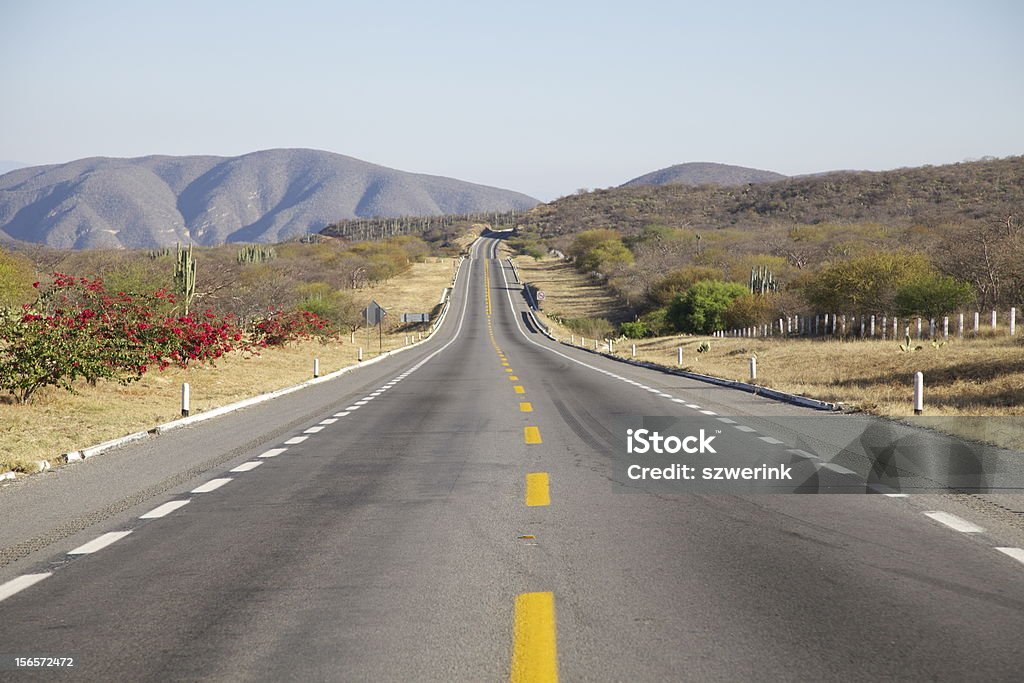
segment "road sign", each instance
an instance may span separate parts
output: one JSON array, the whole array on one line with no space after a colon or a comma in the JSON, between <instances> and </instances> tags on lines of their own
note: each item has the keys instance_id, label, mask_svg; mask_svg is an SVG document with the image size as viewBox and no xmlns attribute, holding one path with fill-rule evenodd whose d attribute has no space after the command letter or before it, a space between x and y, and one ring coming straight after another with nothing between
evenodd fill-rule
<instances>
[{"instance_id":1,"label":"road sign","mask_svg":"<svg viewBox=\"0 0 1024 683\"><path fill-rule=\"evenodd\" d=\"M387 314L386 310L374 301L372 299L370 303L363 311L363 316L368 326L377 325L381 324L383 319Z\"/></svg>"},{"instance_id":2,"label":"road sign","mask_svg":"<svg viewBox=\"0 0 1024 683\"><path fill-rule=\"evenodd\" d=\"M539 301L543 301L545 298L545 293L542 291L538 291L536 294L536 299Z\"/></svg>"},{"instance_id":3,"label":"road sign","mask_svg":"<svg viewBox=\"0 0 1024 683\"><path fill-rule=\"evenodd\" d=\"M401 322L406 323L413 323L430 322L430 313L401 313Z\"/></svg>"}]
</instances>

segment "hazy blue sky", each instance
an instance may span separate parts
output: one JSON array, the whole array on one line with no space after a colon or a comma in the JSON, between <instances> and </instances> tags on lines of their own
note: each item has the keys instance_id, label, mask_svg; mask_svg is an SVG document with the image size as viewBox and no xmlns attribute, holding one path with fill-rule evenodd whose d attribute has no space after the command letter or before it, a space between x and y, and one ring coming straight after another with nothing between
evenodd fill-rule
<instances>
[{"instance_id":1,"label":"hazy blue sky","mask_svg":"<svg viewBox=\"0 0 1024 683\"><path fill-rule=\"evenodd\" d=\"M547 200L586 187L614 186L648 171L685 161L717 161L797 174L840 168L882 169L1024 153L1024 3L1017 0L784 2L600 0L292 2L161 1L129 2L0 0L0 159L50 164L87 156L139 156L156 153L233 155L274 147L309 147L333 151L404 170L438 174L516 189Z\"/></svg>"}]
</instances>

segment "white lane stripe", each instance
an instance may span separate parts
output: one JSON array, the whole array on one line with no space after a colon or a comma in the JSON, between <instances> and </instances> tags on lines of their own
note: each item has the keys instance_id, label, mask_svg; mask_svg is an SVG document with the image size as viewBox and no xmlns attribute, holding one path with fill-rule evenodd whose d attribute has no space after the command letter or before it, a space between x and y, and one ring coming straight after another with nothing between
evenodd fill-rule
<instances>
[{"instance_id":1,"label":"white lane stripe","mask_svg":"<svg viewBox=\"0 0 1024 683\"><path fill-rule=\"evenodd\" d=\"M722 417L718 417L717 420L726 424L737 424L736 422L728 418Z\"/></svg>"},{"instance_id":2,"label":"white lane stripe","mask_svg":"<svg viewBox=\"0 0 1024 683\"><path fill-rule=\"evenodd\" d=\"M111 532L104 534L89 542L70 551L68 554L76 555L81 554L90 554L101 550L132 533L132 531Z\"/></svg>"},{"instance_id":3,"label":"white lane stripe","mask_svg":"<svg viewBox=\"0 0 1024 683\"><path fill-rule=\"evenodd\" d=\"M308 436L297 436L287 440L283 442L288 445L294 445L299 444L303 442L309 438ZM265 455L260 457L266 457Z\"/></svg>"},{"instance_id":4,"label":"white lane stripe","mask_svg":"<svg viewBox=\"0 0 1024 683\"><path fill-rule=\"evenodd\" d=\"M717 414L716 412L708 410L700 410L699 412L706 415L712 416L716 416Z\"/></svg>"},{"instance_id":5,"label":"white lane stripe","mask_svg":"<svg viewBox=\"0 0 1024 683\"><path fill-rule=\"evenodd\" d=\"M369 400L366 399L355 402L354 405L355 407L363 406L369 403Z\"/></svg>"},{"instance_id":6,"label":"white lane stripe","mask_svg":"<svg viewBox=\"0 0 1024 683\"><path fill-rule=\"evenodd\" d=\"M674 402L681 404L685 404L686 402L685 400L677 398L672 398L671 400Z\"/></svg>"},{"instance_id":7,"label":"white lane stripe","mask_svg":"<svg viewBox=\"0 0 1024 683\"><path fill-rule=\"evenodd\" d=\"M342 411L344 412L335 413L334 416L335 417L339 418L347 416L352 413L349 411Z\"/></svg>"},{"instance_id":8,"label":"white lane stripe","mask_svg":"<svg viewBox=\"0 0 1024 683\"><path fill-rule=\"evenodd\" d=\"M314 434L318 433L324 429L324 426L314 426L304 430L303 434Z\"/></svg>"},{"instance_id":9,"label":"white lane stripe","mask_svg":"<svg viewBox=\"0 0 1024 683\"><path fill-rule=\"evenodd\" d=\"M821 463L814 463L820 469L826 469L841 474L850 475L854 475L855 472L839 465L829 462L825 462Z\"/></svg>"},{"instance_id":10,"label":"white lane stripe","mask_svg":"<svg viewBox=\"0 0 1024 683\"><path fill-rule=\"evenodd\" d=\"M283 453L288 449L284 448L274 448L276 449L271 449L258 456L260 458L268 458L275 457Z\"/></svg>"},{"instance_id":11,"label":"white lane stripe","mask_svg":"<svg viewBox=\"0 0 1024 683\"><path fill-rule=\"evenodd\" d=\"M926 516L954 530L964 533L979 533L984 531L984 529L964 519L950 513L937 511L922 512Z\"/></svg>"},{"instance_id":12,"label":"white lane stripe","mask_svg":"<svg viewBox=\"0 0 1024 683\"><path fill-rule=\"evenodd\" d=\"M185 500L177 500L168 502L140 516L140 519L154 519L163 517L191 502L187 499Z\"/></svg>"},{"instance_id":13,"label":"white lane stripe","mask_svg":"<svg viewBox=\"0 0 1024 683\"><path fill-rule=\"evenodd\" d=\"M885 493L884 496L894 498L900 498L909 497L909 494L903 493Z\"/></svg>"},{"instance_id":14,"label":"white lane stripe","mask_svg":"<svg viewBox=\"0 0 1024 683\"><path fill-rule=\"evenodd\" d=\"M798 456L803 458L812 459L818 459L818 456L803 450L797 449L788 449L787 452Z\"/></svg>"},{"instance_id":15,"label":"white lane stripe","mask_svg":"<svg viewBox=\"0 0 1024 683\"><path fill-rule=\"evenodd\" d=\"M215 490L228 483L234 479L232 478L215 478L192 490L193 494L207 493Z\"/></svg>"},{"instance_id":16,"label":"white lane stripe","mask_svg":"<svg viewBox=\"0 0 1024 683\"><path fill-rule=\"evenodd\" d=\"M318 424L322 425L330 425L335 423L338 421L337 418L328 418L323 420Z\"/></svg>"},{"instance_id":17,"label":"white lane stripe","mask_svg":"<svg viewBox=\"0 0 1024 683\"><path fill-rule=\"evenodd\" d=\"M692 409L699 410L701 409L701 406L694 404L689 403L685 406Z\"/></svg>"},{"instance_id":18,"label":"white lane stripe","mask_svg":"<svg viewBox=\"0 0 1024 683\"><path fill-rule=\"evenodd\" d=\"M755 432L756 430L750 427L742 425L735 425L734 428L740 431L749 433L751 432Z\"/></svg>"},{"instance_id":19,"label":"white lane stripe","mask_svg":"<svg viewBox=\"0 0 1024 683\"><path fill-rule=\"evenodd\" d=\"M1016 547L996 547L995 549L1013 558L1022 563L1024 563L1024 549ZM0 600L2 600L2 596L0 596Z\"/></svg>"},{"instance_id":20,"label":"white lane stripe","mask_svg":"<svg viewBox=\"0 0 1024 683\"><path fill-rule=\"evenodd\" d=\"M345 408L345 411L349 411L349 412L357 410L362 406L356 405L352 405Z\"/></svg>"},{"instance_id":21,"label":"white lane stripe","mask_svg":"<svg viewBox=\"0 0 1024 683\"><path fill-rule=\"evenodd\" d=\"M670 399L674 398L669 394L659 392L657 396Z\"/></svg>"},{"instance_id":22,"label":"white lane stripe","mask_svg":"<svg viewBox=\"0 0 1024 683\"><path fill-rule=\"evenodd\" d=\"M250 471L263 464L261 461L249 461L238 466L230 470L230 472L235 473L240 473Z\"/></svg>"},{"instance_id":23,"label":"white lane stripe","mask_svg":"<svg viewBox=\"0 0 1024 683\"><path fill-rule=\"evenodd\" d=\"M0 602L52 575L52 571L44 573L28 574L17 577L3 584L0 584Z\"/></svg>"},{"instance_id":24,"label":"white lane stripe","mask_svg":"<svg viewBox=\"0 0 1024 683\"><path fill-rule=\"evenodd\" d=\"M758 438L763 441L770 444L780 444L784 442L769 436L763 436Z\"/></svg>"},{"instance_id":25,"label":"white lane stripe","mask_svg":"<svg viewBox=\"0 0 1024 683\"><path fill-rule=\"evenodd\" d=\"M373 395L369 395L364 397L360 400L365 401L370 401L374 399L375 398Z\"/></svg>"}]
</instances>

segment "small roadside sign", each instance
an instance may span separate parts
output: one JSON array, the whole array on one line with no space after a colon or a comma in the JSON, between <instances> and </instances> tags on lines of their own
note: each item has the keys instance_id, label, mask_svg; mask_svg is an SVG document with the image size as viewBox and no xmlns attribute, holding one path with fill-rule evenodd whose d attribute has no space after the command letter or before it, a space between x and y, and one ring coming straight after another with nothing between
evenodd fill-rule
<instances>
[{"instance_id":1,"label":"small roadside sign","mask_svg":"<svg viewBox=\"0 0 1024 683\"><path fill-rule=\"evenodd\" d=\"M539 291L536 293L536 297L538 301L543 301L545 298L545 294L543 291Z\"/></svg>"},{"instance_id":2,"label":"small roadside sign","mask_svg":"<svg viewBox=\"0 0 1024 683\"><path fill-rule=\"evenodd\" d=\"M383 319L387 314L386 310L374 301L372 299L370 303L363 311L363 316L365 321L368 326L377 325L381 324Z\"/></svg>"}]
</instances>

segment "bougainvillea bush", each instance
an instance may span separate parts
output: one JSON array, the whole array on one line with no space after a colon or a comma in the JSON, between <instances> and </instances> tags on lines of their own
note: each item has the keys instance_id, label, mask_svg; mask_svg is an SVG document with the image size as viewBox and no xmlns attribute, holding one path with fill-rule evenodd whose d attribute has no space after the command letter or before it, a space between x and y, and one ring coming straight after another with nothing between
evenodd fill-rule
<instances>
[{"instance_id":1,"label":"bougainvillea bush","mask_svg":"<svg viewBox=\"0 0 1024 683\"><path fill-rule=\"evenodd\" d=\"M152 367L163 369L171 365L186 367L191 363L210 362L237 348L246 348L241 329L233 319L219 317L208 311L195 315L177 315L175 297L163 290L143 295L108 291L101 279L77 278L55 273L52 284L41 288L35 301L18 309L0 311L0 388L24 404L43 386L58 386L72 392L75 381L113 380L125 384L139 379Z\"/></svg>"},{"instance_id":2,"label":"bougainvillea bush","mask_svg":"<svg viewBox=\"0 0 1024 683\"><path fill-rule=\"evenodd\" d=\"M252 337L255 345L264 347L273 346L280 346L304 339L318 338L323 341L338 335L338 330L331 322L311 311L298 310L290 312L275 311L254 323L252 331Z\"/></svg>"}]
</instances>

